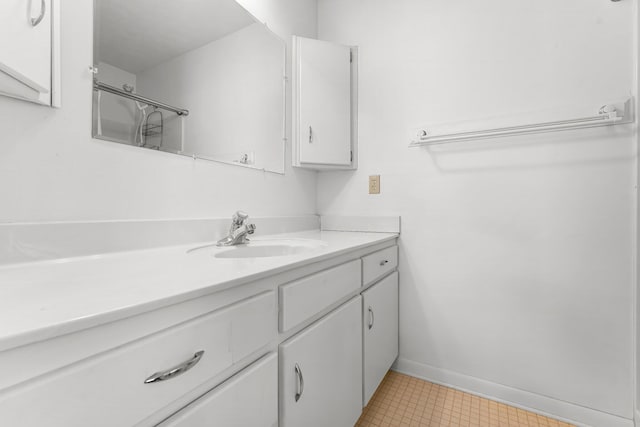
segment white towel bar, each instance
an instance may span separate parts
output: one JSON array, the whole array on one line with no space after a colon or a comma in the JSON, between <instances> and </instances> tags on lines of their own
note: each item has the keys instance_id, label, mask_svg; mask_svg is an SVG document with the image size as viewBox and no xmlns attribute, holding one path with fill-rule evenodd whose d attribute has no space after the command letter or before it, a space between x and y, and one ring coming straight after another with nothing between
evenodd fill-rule
<instances>
[{"instance_id":1,"label":"white towel bar","mask_svg":"<svg viewBox=\"0 0 640 427\"><path fill-rule=\"evenodd\" d=\"M431 134L427 128L417 128L415 139L410 142L409 147L442 144L468 140L546 132L603 126L634 122L631 97L620 106L612 104L607 104L600 108L597 115L571 119L493 128L451 133Z\"/></svg>"}]
</instances>

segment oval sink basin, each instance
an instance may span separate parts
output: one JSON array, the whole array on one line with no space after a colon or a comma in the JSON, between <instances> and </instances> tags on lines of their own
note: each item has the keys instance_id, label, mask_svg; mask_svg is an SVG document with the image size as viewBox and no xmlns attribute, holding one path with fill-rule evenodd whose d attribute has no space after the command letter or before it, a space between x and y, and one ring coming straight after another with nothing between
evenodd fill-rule
<instances>
[{"instance_id":1,"label":"oval sink basin","mask_svg":"<svg viewBox=\"0 0 640 427\"><path fill-rule=\"evenodd\" d=\"M266 239L262 240L252 240L248 244L226 247L219 247L214 245L210 245L192 249L187 253L199 252L206 250L212 252L212 255L217 258L258 258L288 256L303 254L317 249L326 246L326 243L318 240L304 239Z\"/></svg>"}]
</instances>

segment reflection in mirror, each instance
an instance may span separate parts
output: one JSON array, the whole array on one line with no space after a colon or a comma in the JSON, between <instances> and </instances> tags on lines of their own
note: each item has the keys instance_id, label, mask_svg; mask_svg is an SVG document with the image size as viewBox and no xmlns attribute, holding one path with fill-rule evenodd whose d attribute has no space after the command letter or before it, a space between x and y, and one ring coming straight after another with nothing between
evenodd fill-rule
<instances>
[{"instance_id":1,"label":"reflection in mirror","mask_svg":"<svg viewBox=\"0 0 640 427\"><path fill-rule=\"evenodd\" d=\"M157 150L256 168L279 173L284 173L284 130L285 100L284 93L285 43L233 0L95 0L94 47L93 135L97 138Z\"/></svg>"}]
</instances>

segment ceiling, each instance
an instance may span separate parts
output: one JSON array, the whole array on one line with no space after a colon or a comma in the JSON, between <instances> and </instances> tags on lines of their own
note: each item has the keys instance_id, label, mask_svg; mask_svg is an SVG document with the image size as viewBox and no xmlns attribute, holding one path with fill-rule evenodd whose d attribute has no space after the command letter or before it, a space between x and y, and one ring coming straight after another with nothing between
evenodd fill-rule
<instances>
[{"instance_id":1,"label":"ceiling","mask_svg":"<svg viewBox=\"0 0 640 427\"><path fill-rule=\"evenodd\" d=\"M95 53L94 63L104 62L135 74L166 61L172 58L230 34L255 22L254 18L233 0L96 0L95 37L94 43Z\"/></svg>"}]
</instances>

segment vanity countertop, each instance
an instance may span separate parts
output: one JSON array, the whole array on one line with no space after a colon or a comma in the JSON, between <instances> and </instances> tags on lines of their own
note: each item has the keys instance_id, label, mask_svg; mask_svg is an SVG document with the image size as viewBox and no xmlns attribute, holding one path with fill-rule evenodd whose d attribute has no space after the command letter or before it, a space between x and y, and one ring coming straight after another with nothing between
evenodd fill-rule
<instances>
[{"instance_id":1,"label":"vanity countertop","mask_svg":"<svg viewBox=\"0 0 640 427\"><path fill-rule=\"evenodd\" d=\"M117 253L17 264L0 267L0 351L114 321L253 281L285 271L341 255L348 252L395 239L399 235L394 233L376 233L325 231L314 230L262 236L258 239L312 239L324 242L322 246L311 251L296 255L256 258L215 258L211 251L203 250L187 254L188 250L204 244L191 244Z\"/></svg>"}]
</instances>

